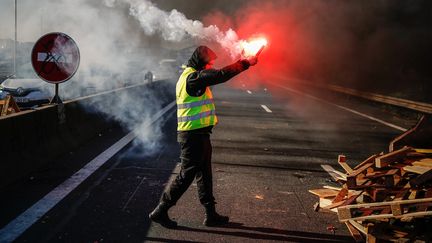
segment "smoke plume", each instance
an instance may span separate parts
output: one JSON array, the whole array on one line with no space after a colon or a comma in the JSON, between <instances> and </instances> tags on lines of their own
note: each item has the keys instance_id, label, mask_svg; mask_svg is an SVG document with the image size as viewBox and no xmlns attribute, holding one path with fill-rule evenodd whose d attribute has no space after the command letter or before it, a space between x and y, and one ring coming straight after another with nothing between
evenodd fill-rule
<instances>
[{"instance_id":1,"label":"smoke plume","mask_svg":"<svg viewBox=\"0 0 432 243\"><path fill-rule=\"evenodd\" d=\"M431 1L420 0L408 2L400 0L336 1L314 1L310 2L290 0L248 1L231 1L221 0L209 2L195 1L175 1L155 0L154 2L129 0L117 1L111 0L112 6L125 2L129 7L129 13L138 20L143 31L149 35L160 35L163 39L176 42L185 40L208 44L218 51L228 51L228 57L220 56L222 65L238 57L241 50L239 42L258 35L267 37L269 45L260 57L259 68L251 69L245 74L249 84L257 87L267 81L276 81L280 79L305 80L312 82L333 83L353 88L393 95L412 96L404 98L427 99L432 88L428 81L432 75L426 61L432 52L429 44L432 40L432 35L429 30L432 24ZM235 86L240 87L239 82L232 82ZM400 89L407 91L401 94ZM284 82L289 85L289 81Z\"/></svg>"},{"instance_id":2,"label":"smoke plume","mask_svg":"<svg viewBox=\"0 0 432 243\"><path fill-rule=\"evenodd\" d=\"M235 31L230 28L225 31L222 31L215 25L204 26L201 21L188 19L184 14L174 9L167 11L162 10L153 3L149 1L125 0L110 0L106 2L107 6L112 7L118 6L119 3L126 3L130 5L130 14L138 20L142 28L143 32L147 35L160 35L164 40L174 42L179 42L187 40L199 40L203 42L216 42L227 51L230 53L231 57L236 57L240 55L242 50L240 46L240 41Z\"/></svg>"},{"instance_id":3,"label":"smoke plume","mask_svg":"<svg viewBox=\"0 0 432 243\"><path fill-rule=\"evenodd\" d=\"M159 64L163 59L176 58L175 53L161 47L158 39L154 39L145 35L136 20L129 15L129 6L120 4L114 8L108 7L105 2L86 0L69 1L65 0L43 0L39 1L23 0L18 2L18 53L17 62L19 77L32 78L37 78L31 67L30 60L31 49L35 41L45 34L51 32L62 32L72 37L79 47L81 59L79 69L72 79L60 85L60 97L65 100L79 96L144 82L144 76L150 69L155 75L157 80L164 78L170 78L168 71L162 72ZM146 152L152 152L157 150L161 134L160 127L163 121L150 127L143 126L162 105L168 99L173 100L172 92L160 92L156 94L150 89L143 88L122 94L118 92L111 95L105 95L103 99L93 99L94 103L88 105L90 111L96 110L106 114L107 119L114 119L118 121L130 130L136 130L139 142ZM0 39L13 39L14 27L13 14L1 24ZM1 0L1 13L7 10L13 13L13 1ZM52 93L54 89L53 85L41 81L41 88ZM7 59L7 63L12 63L12 59ZM161 88L172 89L161 85ZM177 74L171 72L171 77ZM2 51L0 57L4 57Z\"/></svg>"},{"instance_id":4,"label":"smoke plume","mask_svg":"<svg viewBox=\"0 0 432 243\"><path fill-rule=\"evenodd\" d=\"M18 40L22 43L35 41L43 34L54 31L64 32L72 37L80 47L81 59L79 70L74 78L76 86L83 88L93 87L97 90L105 90L119 87L130 81L139 80L147 70L158 70L162 59L171 58L180 63L187 61L188 54L177 55L160 46L173 46L179 49L205 43L218 52L218 65L225 65L239 57L239 42L255 36L265 36L269 43L261 55L258 64L231 82L235 86L241 87L240 80L247 80L249 86L267 86L267 82L278 82L289 86L292 80L305 80L316 82L341 84L348 87L404 96L408 98L430 100L431 87L430 80L432 76L428 61L432 53L430 45L432 38L430 31L432 2L425 0L412 1L392 0L341 1L331 0L304 1L286 0L252 1L226 0L205 1L133 0L106 0L102 1L80 0L73 1L61 0L43 0L39 1L21 0L18 4ZM147 111L160 106L159 102L148 93L149 101L145 106L136 103L144 94L134 94L138 96L116 98L97 108L134 129L147 118ZM7 16L0 25L0 39L13 38L13 19L11 1L1 0L1 16ZM64 84L60 88L62 95L73 89Z\"/></svg>"}]
</instances>

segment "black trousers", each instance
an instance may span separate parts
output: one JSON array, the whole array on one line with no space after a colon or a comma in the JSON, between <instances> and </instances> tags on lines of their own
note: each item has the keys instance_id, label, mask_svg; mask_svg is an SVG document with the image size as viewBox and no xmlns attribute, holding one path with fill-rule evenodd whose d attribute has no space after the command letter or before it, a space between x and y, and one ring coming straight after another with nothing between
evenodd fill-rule
<instances>
[{"instance_id":1,"label":"black trousers","mask_svg":"<svg viewBox=\"0 0 432 243\"><path fill-rule=\"evenodd\" d=\"M212 172L211 162L212 150L209 133L191 133L189 134L184 134L178 139L181 147L181 153L180 157L181 161L181 168L180 172L165 191L162 196L161 201L171 205L175 205L182 195L186 191L195 178L197 183L199 200L204 205L211 205L215 203L215 199L213 195Z\"/></svg>"}]
</instances>

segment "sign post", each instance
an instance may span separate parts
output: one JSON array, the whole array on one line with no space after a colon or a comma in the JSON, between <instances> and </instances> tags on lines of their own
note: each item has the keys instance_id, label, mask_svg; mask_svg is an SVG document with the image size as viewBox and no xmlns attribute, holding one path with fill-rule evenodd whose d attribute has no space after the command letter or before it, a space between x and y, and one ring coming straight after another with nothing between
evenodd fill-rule
<instances>
[{"instance_id":1,"label":"sign post","mask_svg":"<svg viewBox=\"0 0 432 243\"><path fill-rule=\"evenodd\" d=\"M78 68L80 59L80 55L78 47L72 38L63 33L57 32L52 32L41 37L34 45L31 55L32 66L38 76L45 81L49 83L55 84L55 94L50 103L61 104L62 102L59 96L59 84L68 80L74 75Z\"/></svg>"}]
</instances>

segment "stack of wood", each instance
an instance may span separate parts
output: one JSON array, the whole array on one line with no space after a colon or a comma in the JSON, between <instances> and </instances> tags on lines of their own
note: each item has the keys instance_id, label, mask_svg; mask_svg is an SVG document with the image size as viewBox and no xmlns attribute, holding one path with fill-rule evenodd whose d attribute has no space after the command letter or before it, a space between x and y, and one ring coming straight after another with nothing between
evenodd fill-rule
<instances>
[{"instance_id":1,"label":"stack of wood","mask_svg":"<svg viewBox=\"0 0 432 243\"><path fill-rule=\"evenodd\" d=\"M324 188L308 190L319 197L319 204L316 209L323 209L337 212L339 221L345 223L355 240L359 242L365 241L369 242L386 241L409 242L432 242L430 230L432 225L432 149L419 149L406 146L400 149L385 154L373 155L353 168L347 164L345 156L339 155L338 162L344 170L344 172L339 171L328 165L322 165L323 169L327 171L334 180L340 183L341 187L324 186Z\"/></svg>"}]
</instances>

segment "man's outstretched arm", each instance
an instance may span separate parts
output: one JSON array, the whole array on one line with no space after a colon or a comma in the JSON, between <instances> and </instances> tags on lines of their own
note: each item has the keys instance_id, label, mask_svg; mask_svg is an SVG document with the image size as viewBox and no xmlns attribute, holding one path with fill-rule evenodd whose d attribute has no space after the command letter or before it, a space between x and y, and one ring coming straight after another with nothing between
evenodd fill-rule
<instances>
[{"instance_id":1,"label":"man's outstretched arm","mask_svg":"<svg viewBox=\"0 0 432 243\"><path fill-rule=\"evenodd\" d=\"M190 95L195 96L202 95L206 87L226 82L230 79L243 71L247 70L250 66L256 64L256 60L250 60L244 59L236 62L223 68L219 69L208 69L195 72L189 75L187 79L187 91Z\"/></svg>"}]
</instances>

